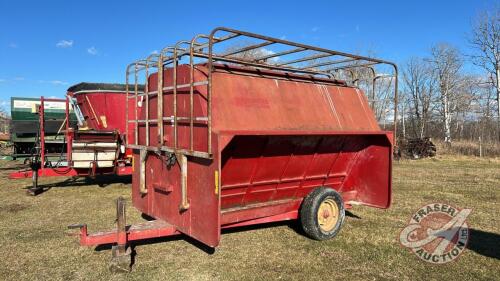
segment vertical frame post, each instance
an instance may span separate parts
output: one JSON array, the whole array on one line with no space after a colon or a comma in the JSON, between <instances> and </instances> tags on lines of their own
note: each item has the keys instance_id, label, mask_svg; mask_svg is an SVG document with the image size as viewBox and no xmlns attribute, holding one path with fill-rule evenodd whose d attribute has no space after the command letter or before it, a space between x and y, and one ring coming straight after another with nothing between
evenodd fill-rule
<instances>
[{"instance_id":1,"label":"vertical frame post","mask_svg":"<svg viewBox=\"0 0 500 281\"><path fill-rule=\"evenodd\" d=\"M163 53L160 53L158 60L157 81L158 79L157 90L157 123L158 129L157 133L158 133L157 139L158 147L161 147L163 144L164 133L163 112Z\"/></svg>"},{"instance_id":2,"label":"vertical frame post","mask_svg":"<svg viewBox=\"0 0 500 281\"><path fill-rule=\"evenodd\" d=\"M128 140L129 132L129 124L130 126L129 119L129 100L130 102L129 95L129 69L130 65L128 65L126 70L125 83L126 102L125 105L125 115L124 117L126 121L125 136L124 140L126 145L129 144L129 138ZM137 104L134 105L137 107Z\"/></svg>"},{"instance_id":3,"label":"vertical frame post","mask_svg":"<svg viewBox=\"0 0 500 281\"><path fill-rule=\"evenodd\" d=\"M178 131L177 116L177 58L178 60L177 53L177 44L174 49L173 60L173 79L172 83L173 89L173 121L174 129L173 133L174 143L174 151L177 151L178 146L177 145L177 135Z\"/></svg>"},{"instance_id":4,"label":"vertical frame post","mask_svg":"<svg viewBox=\"0 0 500 281\"><path fill-rule=\"evenodd\" d=\"M137 75L138 70L138 66L137 61L134 66L134 86L135 106L135 132L134 130L135 138L135 144L137 145L139 144L138 137L138 128L139 130L138 121L138 77L138 73Z\"/></svg>"},{"instance_id":5,"label":"vertical frame post","mask_svg":"<svg viewBox=\"0 0 500 281\"><path fill-rule=\"evenodd\" d=\"M66 107L65 111L66 119L66 128L65 132L66 146L66 159L68 163L68 166L72 166L70 163L72 159L72 139L70 129L70 113L69 96L66 96Z\"/></svg>"},{"instance_id":6,"label":"vertical frame post","mask_svg":"<svg viewBox=\"0 0 500 281\"><path fill-rule=\"evenodd\" d=\"M150 121L149 116L150 118L149 105L149 90L148 92L149 85L148 81L149 69L149 60L150 58L148 57L145 62L145 81L144 86L145 106L145 111L146 111L144 115L145 116L146 140L145 139L146 144L144 145L149 146L150 144L150 131L149 133L150 125Z\"/></svg>"},{"instance_id":7,"label":"vertical frame post","mask_svg":"<svg viewBox=\"0 0 500 281\"><path fill-rule=\"evenodd\" d=\"M391 63L394 69L394 77L395 81L394 88L394 122L393 120L394 126L393 130L394 132L394 142L397 146L397 125L398 105L398 69L396 65L396 64Z\"/></svg>"},{"instance_id":8,"label":"vertical frame post","mask_svg":"<svg viewBox=\"0 0 500 281\"><path fill-rule=\"evenodd\" d=\"M40 100L39 119L40 125L40 153L41 157L40 162L41 164L40 169L42 175L44 171L45 159L45 118L44 113L45 106L44 97L42 96Z\"/></svg>"},{"instance_id":9,"label":"vertical frame post","mask_svg":"<svg viewBox=\"0 0 500 281\"><path fill-rule=\"evenodd\" d=\"M189 82L190 86L190 91L189 95L190 108L189 129L190 133L189 146L189 150L192 151L194 150L194 135L193 137L194 132L193 127L194 129L194 60L193 56L194 52L194 41L196 40L196 36L191 42L190 47L190 63L189 61L190 69L190 78Z\"/></svg>"},{"instance_id":10,"label":"vertical frame post","mask_svg":"<svg viewBox=\"0 0 500 281\"><path fill-rule=\"evenodd\" d=\"M210 156L212 153L212 144L211 137L212 139L211 131L212 121L211 112L212 108L211 104L212 94L212 83L213 61L213 51L214 37L217 30L216 28L210 35L209 37L208 56L208 71L207 100L207 121L208 133L207 140L208 138L207 151Z\"/></svg>"}]
</instances>

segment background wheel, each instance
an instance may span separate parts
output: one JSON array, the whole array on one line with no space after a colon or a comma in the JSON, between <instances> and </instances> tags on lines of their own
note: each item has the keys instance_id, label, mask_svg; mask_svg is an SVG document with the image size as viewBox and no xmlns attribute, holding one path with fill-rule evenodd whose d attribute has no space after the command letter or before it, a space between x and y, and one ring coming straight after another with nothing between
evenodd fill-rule
<instances>
[{"instance_id":1,"label":"background wheel","mask_svg":"<svg viewBox=\"0 0 500 281\"><path fill-rule=\"evenodd\" d=\"M345 217L345 211L342 198L338 192L330 188L324 187L319 187L311 192L305 197L301 207L300 213L301 225L306 234L313 239L318 240L324 240L332 238L336 236L340 230Z\"/></svg>"}]
</instances>

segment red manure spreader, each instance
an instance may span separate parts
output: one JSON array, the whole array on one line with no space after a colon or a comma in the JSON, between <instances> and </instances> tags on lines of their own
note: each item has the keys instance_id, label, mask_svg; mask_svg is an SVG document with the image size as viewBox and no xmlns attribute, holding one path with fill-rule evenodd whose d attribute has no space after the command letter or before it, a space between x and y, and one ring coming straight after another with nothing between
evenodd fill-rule
<instances>
[{"instance_id":1,"label":"red manure spreader","mask_svg":"<svg viewBox=\"0 0 500 281\"><path fill-rule=\"evenodd\" d=\"M32 195L43 191L38 184L38 177L69 176L93 176L110 174L121 175L130 175L132 171L132 151L125 148L126 132L133 132L126 129L127 125L125 114L127 108L126 85L120 84L88 83L81 83L70 87L67 91L66 100L41 98L36 110L39 116L39 132L36 137L35 146L32 150L29 169L14 172L9 175L11 179L32 178L33 186L29 191ZM45 135L46 111L46 102L66 102L66 117L60 129L60 133L65 142L62 152L52 155L47 152ZM75 114L78 121L78 127L70 127L70 114ZM130 108L134 107L136 103L129 99ZM135 135L131 134L132 142ZM142 86L137 87L142 90Z\"/></svg>"},{"instance_id":2,"label":"red manure spreader","mask_svg":"<svg viewBox=\"0 0 500 281\"><path fill-rule=\"evenodd\" d=\"M126 147L133 150L132 201L134 207L155 220L127 226L123 199L117 199L117 228L111 231L88 234L86 224L69 226L80 229L80 245L113 244L112 269L130 270L130 245L137 240L184 234L212 247L218 247L222 229L287 220L299 219L306 234L314 239L323 240L336 236L344 221L345 209L358 204L387 209L391 202L392 156L397 115L394 111L393 131L381 131L369 101L360 87L359 69L367 69L374 89L377 79L383 77L376 74L377 67L384 66L393 71L394 105L397 101L397 67L392 62L315 47L228 28L216 28L208 35L198 35L129 65L126 72L127 97L136 107L128 103L127 113L122 115L131 126L125 128L135 136L126 138ZM144 91L139 90L138 84L144 83Z\"/></svg>"}]
</instances>

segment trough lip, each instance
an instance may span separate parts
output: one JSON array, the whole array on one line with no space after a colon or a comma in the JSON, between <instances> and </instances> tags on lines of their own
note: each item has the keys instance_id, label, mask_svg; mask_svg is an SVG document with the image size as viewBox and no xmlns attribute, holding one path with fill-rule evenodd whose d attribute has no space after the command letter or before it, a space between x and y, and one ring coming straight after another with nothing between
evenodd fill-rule
<instances>
[{"instance_id":1,"label":"trough lip","mask_svg":"<svg viewBox=\"0 0 500 281\"><path fill-rule=\"evenodd\" d=\"M321 130L287 130L278 129L274 130L263 130L259 131L251 130L222 130L218 131L219 134L224 135L280 135L286 136L293 135L299 135L297 136L306 135L388 135L393 134L393 131L385 130L333 130L329 129Z\"/></svg>"},{"instance_id":2,"label":"trough lip","mask_svg":"<svg viewBox=\"0 0 500 281\"><path fill-rule=\"evenodd\" d=\"M83 92L108 92L121 93L125 93L126 89L126 85L125 84L113 83L100 83L86 82L82 82L77 84L73 85L67 89L67 92L71 92L71 93L75 94ZM141 84L137 86L141 92L144 88L144 85Z\"/></svg>"}]
</instances>

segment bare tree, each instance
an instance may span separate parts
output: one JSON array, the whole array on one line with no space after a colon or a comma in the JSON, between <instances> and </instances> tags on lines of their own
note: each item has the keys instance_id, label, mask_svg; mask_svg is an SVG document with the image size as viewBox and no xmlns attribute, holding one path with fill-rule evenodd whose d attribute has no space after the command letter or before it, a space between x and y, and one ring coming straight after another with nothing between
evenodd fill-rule
<instances>
[{"instance_id":1,"label":"bare tree","mask_svg":"<svg viewBox=\"0 0 500 281\"><path fill-rule=\"evenodd\" d=\"M486 11L477 16L472 29L472 34L469 40L476 52L476 54L472 55L473 63L481 67L487 71L496 90L497 110L497 124L499 131L499 141L500 139L500 8L496 7L493 11Z\"/></svg>"},{"instance_id":2,"label":"bare tree","mask_svg":"<svg viewBox=\"0 0 500 281\"><path fill-rule=\"evenodd\" d=\"M8 133L9 130L10 118L8 113L3 106L0 106L0 133Z\"/></svg>"},{"instance_id":3,"label":"bare tree","mask_svg":"<svg viewBox=\"0 0 500 281\"><path fill-rule=\"evenodd\" d=\"M469 121L477 120L478 118L477 114L479 110L478 109L478 101L481 97L481 92L479 87L480 83L480 79L477 77L469 75L465 75L461 77L454 95L450 102L453 113L455 117L454 124L455 128L456 136L461 139L464 137L465 124Z\"/></svg>"},{"instance_id":4,"label":"bare tree","mask_svg":"<svg viewBox=\"0 0 500 281\"><path fill-rule=\"evenodd\" d=\"M436 76L438 82L441 105L441 112L443 120L444 132L444 141L449 144L451 143L451 132L452 112L451 101L456 90L461 80L460 73L463 62L459 51L453 46L446 44L438 44L431 48L431 57L428 61L431 63L433 71Z\"/></svg>"},{"instance_id":5,"label":"bare tree","mask_svg":"<svg viewBox=\"0 0 500 281\"><path fill-rule=\"evenodd\" d=\"M246 61L254 61L265 56L274 54L274 52L270 50L266 49L262 47L256 48L249 48L255 43L249 42L238 42L226 48L222 55L224 55ZM265 63L272 64L276 63L277 58L273 58L261 61L259 61Z\"/></svg>"},{"instance_id":6,"label":"bare tree","mask_svg":"<svg viewBox=\"0 0 500 281\"><path fill-rule=\"evenodd\" d=\"M436 79L434 79L433 73L429 63L420 58L415 57L408 60L403 69L402 73L404 93L408 96L408 103L410 107L409 115L412 117L410 120L412 127L414 137L424 138L426 130L426 125L430 117L432 108L431 109L432 103L436 93Z\"/></svg>"}]
</instances>

